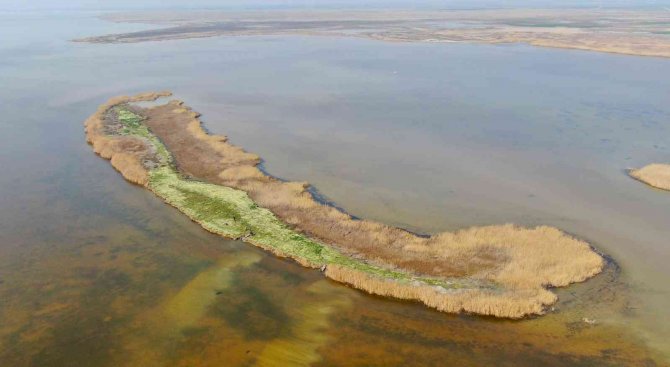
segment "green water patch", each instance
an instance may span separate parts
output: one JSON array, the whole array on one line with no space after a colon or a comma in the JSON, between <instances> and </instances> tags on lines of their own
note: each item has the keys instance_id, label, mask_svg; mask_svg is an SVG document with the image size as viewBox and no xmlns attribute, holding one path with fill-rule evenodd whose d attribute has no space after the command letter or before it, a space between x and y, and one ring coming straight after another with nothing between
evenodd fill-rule
<instances>
[{"instance_id":1,"label":"green water patch","mask_svg":"<svg viewBox=\"0 0 670 367\"><path fill-rule=\"evenodd\" d=\"M297 232L282 222L269 210L258 206L244 191L187 178L180 174L173 163L173 158L164 144L143 123L145 118L130 110L127 105L121 105L113 108L116 118L124 126L120 134L138 136L151 144L160 161L158 166L149 170L149 187L154 193L198 223L208 231L230 238L241 239L279 254L293 258L317 267L335 264L375 276L400 282L426 285L450 289L477 288L495 288L494 284L468 279L441 279L415 276L408 273L385 268L359 260L349 258L333 248Z\"/></svg>"}]
</instances>

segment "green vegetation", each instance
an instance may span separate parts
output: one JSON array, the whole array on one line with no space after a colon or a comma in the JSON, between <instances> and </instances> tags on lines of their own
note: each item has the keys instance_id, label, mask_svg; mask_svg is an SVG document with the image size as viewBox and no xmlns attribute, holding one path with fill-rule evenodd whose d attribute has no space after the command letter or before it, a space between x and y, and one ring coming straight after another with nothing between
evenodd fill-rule
<instances>
[{"instance_id":1,"label":"green vegetation","mask_svg":"<svg viewBox=\"0 0 670 367\"><path fill-rule=\"evenodd\" d=\"M158 167L150 169L148 186L154 193L198 223L208 231L232 238L240 238L281 255L290 257L315 267L333 264L340 265L353 270L358 270L377 277L394 280L403 283L417 283L449 289L470 288L487 288L493 285L466 279L453 279L449 280L421 277L372 265L360 260L351 259L333 248L298 233L279 220L270 210L260 207L243 191L186 178L179 173L174 166L172 157L165 145L142 123L144 118L129 110L126 106L121 105L113 108L118 120L123 126L122 134L136 136L146 140L152 145L161 163Z\"/></svg>"},{"instance_id":2,"label":"green vegetation","mask_svg":"<svg viewBox=\"0 0 670 367\"><path fill-rule=\"evenodd\" d=\"M112 112L116 114L118 121L124 126L120 134L136 136L147 140L155 150L156 155L162 164L168 166L172 166L172 156L163 143L153 134L149 130L143 123L144 118L131 111L127 108L122 106L117 106L112 109Z\"/></svg>"}]
</instances>

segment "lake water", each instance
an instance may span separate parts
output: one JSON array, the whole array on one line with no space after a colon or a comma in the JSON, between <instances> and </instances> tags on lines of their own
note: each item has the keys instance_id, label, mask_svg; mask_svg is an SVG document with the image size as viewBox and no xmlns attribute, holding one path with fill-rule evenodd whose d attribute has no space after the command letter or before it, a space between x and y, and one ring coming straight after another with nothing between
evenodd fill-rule
<instances>
[{"instance_id":1,"label":"lake water","mask_svg":"<svg viewBox=\"0 0 670 367\"><path fill-rule=\"evenodd\" d=\"M104 23L90 13L1 13L0 18L0 318L0 364L9 366L294 365L530 365L663 365L670 355L670 193L651 189L627 177L624 169L670 158L670 60L537 48L520 45L408 44L337 38L281 37L235 37L119 45L71 44L71 38L143 29L147 26ZM416 304L373 297L324 279L320 273L272 256L250 246L210 235L147 191L129 184L85 143L82 122L110 96L168 88L202 114L207 128L264 157L264 169L281 178L311 182L323 195L355 215L427 233L488 224L554 225L587 240L616 261L604 274L588 282L557 291L561 300L552 314L539 318L516 322L438 313ZM594 326L582 322L584 317L598 320Z\"/></svg>"}]
</instances>

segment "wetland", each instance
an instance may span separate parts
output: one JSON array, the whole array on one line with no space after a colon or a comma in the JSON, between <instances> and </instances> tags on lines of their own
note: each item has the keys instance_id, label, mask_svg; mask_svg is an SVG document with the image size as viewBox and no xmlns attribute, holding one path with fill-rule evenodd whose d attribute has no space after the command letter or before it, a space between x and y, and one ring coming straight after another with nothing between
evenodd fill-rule
<instances>
[{"instance_id":1,"label":"wetland","mask_svg":"<svg viewBox=\"0 0 670 367\"><path fill-rule=\"evenodd\" d=\"M653 162L668 162L670 64L664 59L508 45L389 43L357 38L282 35L209 38L121 44L72 43L71 39L148 30L154 26L104 22L96 14L70 12L55 14L0 14L1 143L0 210L0 362L11 366L260 365L393 365L612 366L667 365L670 309L668 226L670 196L629 179L626 170ZM262 157L261 170L288 181L307 181L319 189L319 196L344 208L352 215L425 234L512 222L525 227L551 225L584 240L612 258L599 276L556 292L559 301L544 316L517 321L437 312L420 304L373 296L325 278L318 269L309 269L238 241L214 235L141 187L131 184L90 151L82 131L82 122L111 96L168 89L202 115L205 128Z\"/></svg>"}]
</instances>

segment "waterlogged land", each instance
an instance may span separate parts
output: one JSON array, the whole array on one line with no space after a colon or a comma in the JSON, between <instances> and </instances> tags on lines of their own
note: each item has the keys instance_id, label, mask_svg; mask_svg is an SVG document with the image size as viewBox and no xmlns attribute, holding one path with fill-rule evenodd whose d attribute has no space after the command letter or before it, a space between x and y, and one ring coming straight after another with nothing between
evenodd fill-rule
<instances>
[{"instance_id":1,"label":"waterlogged land","mask_svg":"<svg viewBox=\"0 0 670 367\"><path fill-rule=\"evenodd\" d=\"M144 94L133 97L118 97L101 106L86 122L87 137L97 153L106 158L130 181L144 186L211 232L232 238L238 238L284 257L289 257L308 267L319 268L330 278L374 294L418 301L444 312L466 312L512 318L544 313L558 298L546 287L563 286L586 280L602 271L606 261L586 243L550 227L524 228L508 225L476 228L426 237L374 222L355 219L337 209L317 202L307 190L308 184L283 182L266 175L257 168L260 158L228 143L226 137L210 135L203 130L198 115L177 101L150 108L133 107L129 102L150 101L170 94L165 92Z\"/></svg>"},{"instance_id":2,"label":"waterlogged land","mask_svg":"<svg viewBox=\"0 0 670 367\"><path fill-rule=\"evenodd\" d=\"M493 44L506 43L525 43L537 46L585 50L634 55L670 57L670 11L616 10L521 10L423 11L308 11L232 12L162 12L116 13L106 15L104 19L120 22L144 23L160 25L159 29L84 38L77 41L100 43L126 43L221 36L250 35L317 35L359 37L388 41L419 42L468 42Z\"/></svg>"}]
</instances>

